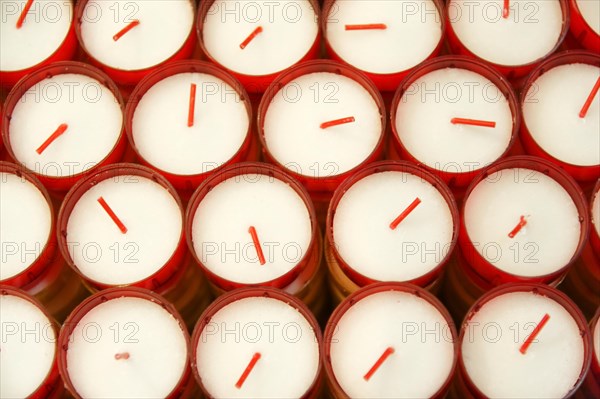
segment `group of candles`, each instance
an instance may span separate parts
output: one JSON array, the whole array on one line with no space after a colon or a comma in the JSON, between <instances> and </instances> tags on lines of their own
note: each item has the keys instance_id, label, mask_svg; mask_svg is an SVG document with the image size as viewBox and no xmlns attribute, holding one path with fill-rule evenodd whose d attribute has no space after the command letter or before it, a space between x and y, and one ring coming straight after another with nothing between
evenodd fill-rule
<instances>
[{"instance_id":1,"label":"group of candles","mask_svg":"<svg viewBox=\"0 0 600 399\"><path fill-rule=\"evenodd\" d=\"M0 227L0 397L60 398L67 391L75 397L351 398L448 397L452 398L600 396L600 3L596 0L376 0L224 0L112 1L0 0L1 96Z\"/></svg>"}]
</instances>

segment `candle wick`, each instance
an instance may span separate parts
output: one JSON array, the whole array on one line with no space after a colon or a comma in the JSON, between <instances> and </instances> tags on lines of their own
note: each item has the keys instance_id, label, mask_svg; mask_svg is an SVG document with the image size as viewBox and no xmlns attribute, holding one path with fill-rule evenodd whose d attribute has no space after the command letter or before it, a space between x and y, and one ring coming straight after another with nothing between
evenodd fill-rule
<instances>
[{"instance_id":1,"label":"candle wick","mask_svg":"<svg viewBox=\"0 0 600 399\"><path fill-rule=\"evenodd\" d=\"M352 116L348 117L347 117L334 120L321 123L320 126L321 129L325 129L331 127L349 123L351 123L355 122L355 118Z\"/></svg>"},{"instance_id":2,"label":"candle wick","mask_svg":"<svg viewBox=\"0 0 600 399\"><path fill-rule=\"evenodd\" d=\"M518 223L515 227L508 235L509 238L514 238L521 230L527 223L527 218L526 220L525 216L521 215Z\"/></svg>"},{"instance_id":3,"label":"candle wick","mask_svg":"<svg viewBox=\"0 0 600 399\"><path fill-rule=\"evenodd\" d=\"M16 29L20 29L25 21L27 15L32 5L34 0L27 0L27 1L16 23Z\"/></svg>"},{"instance_id":4,"label":"candle wick","mask_svg":"<svg viewBox=\"0 0 600 399\"><path fill-rule=\"evenodd\" d=\"M102 207L117 226L119 229L123 234L127 233L128 229L127 228L123 223L117 216L107 203L102 196L97 199L98 202Z\"/></svg>"},{"instance_id":5,"label":"candle wick","mask_svg":"<svg viewBox=\"0 0 600 399\"><path fill-rule=\"evenodd\" d=\"M494 128L496 127L496 122L490 121L479 120L463 118L452 118L451 121L452 124L461 124L477 126L483 127Z\"/></svg>"},{"instance_id":6,"label":"candle wick","mask_svg":"<svg viewBox=\"0 0 600 399\"><path fill-rule=\"evenodd\" d=\"M68 126L68 125L64 123L59 125L57 129L36 149L36 151L40 156L46 148L50 146L53 142L67 130Z\"/></svg>"},{"instance_id":7,"label":"candle wick","mask_svg":"<svg viewBox=\"0 0 600 399\"><path fill-rule=\"evenodd\" d=\"M263 28L260 26L259 26L253 30L250 34L240 45L240 49L245 49L248 44L259 34L263 32Z\"/></svg>"},{"instance_id":8,"label":"candle wick","mask_svg":"<svg viewBox=\"0 0 600 399\"><path fill-rule=\"evenodd\" d=\"M117 41L124 35L132 29L140 24L140 21L136 19L132 21L121 30L113 36L113 41Z\"/></svg>"},{"instance_id":9,"label":"candle wick","mask_svg":"<svg viewBox=\"0 0 600 399\"><path fill-rule=\"evenodd\" d=\"M584 119L595 97L599 91L600 89L600 77L598 77L598 78L588 97L581 110L580 109L579 117Z\"/></svg>"},{"instance_id":10,"label":"candle wick","mask_svg":"<svg viewBox=\"0 0 600 399\"><path fill-rule=\"evenodd\" d=\"M519 350L522 354L526 354L526 352L529 347L533 342L544 326L546 325L550 318L549 314L546 313L541 320L534 329L531 334L527 337L525 341L522 345Z\"/></svg>"},{"instance_id":11,"label":"candle wick","mask_svg":"<svg viewBox=\"0 0 600 399\"><path fill-rule=\"evenodd\" d=\"M364 30L383 30L387 29L387 25L382 23L374 23L370 24L349 24L345 25L345 30L347 31Z\"/></svg>"},{"instance_id":12,"label":"candle wick","mask_svg":"<svg viewBox=\"0 0 600 399\"><path fill-rule=\"evenodd\" d=\"M195 105L196 99L196 84L192 83L190 87L189 103L188 116L188 124L187 122L188 127L192 127L194 124Z\"/></svg>"},{"instance_id":13,"label":"candle wick","mask_svg":"<svg viewBox=\"0 0 600 399\"><path fill-rule=\"evenodd\" d=\"M509 14L510 0L504 0L503 11L502 15L504 19L507 19L509 16Z\"/></svg>"},{"instance_id":14,"label":"candle wick","mask_svg":"<svg viewBox=\"0 0 600 399\"><path fill-rule=\"evenodd\" d=\"M261 354L257 352L252 357L249 363L238 380L235 385L236 388L240 389L247 378L255 366L258 361L261 357Z\"/></svg>"},{"instance_id":15,"label":"candle wick","mask_svg":"<svg viewBox=\"0 0 600 399\"><path fill-rule=\"evenodd\" d=\"M390 347L388 347L379 358L375 363L364 376L363 375L364 380L369 381L369 380L385 361L388 357L394 353L394 348Z\"/></svg>"},{"instance_id":16,"label":"candle wick","mask_svg":"<svg viewBox=\"0 0 600 399\"><path fill-rule=\"evenodd\" d=\"M254 226L250 226L248 230L252 238L257 254L259 261L261 265L264 265L266 262L262 248L255 228Z\"/></svg>"},{"instance_id":17,"label":"candle wick","mask_svg":"<svg viewBox=\"0 0 600 399\"><path fill-rule=\"evenodd\" d=\"M389 226L391 230L395 230L402 221L418 206L421 202L420 198L417 197L397 218L392 221Z\"/></svg>"},{"instance_id":18,"label":"candle wick","mask_svg":"<svg viewBox=\"0 0 600 399\"><path fill-rule=\"evenodd\" d=\"M130 354L127 352L123 352L125 353L118 353L114 356L116 360L122 360L120 359L126 360L130 358Z\"/></svg>"}]
</instances>

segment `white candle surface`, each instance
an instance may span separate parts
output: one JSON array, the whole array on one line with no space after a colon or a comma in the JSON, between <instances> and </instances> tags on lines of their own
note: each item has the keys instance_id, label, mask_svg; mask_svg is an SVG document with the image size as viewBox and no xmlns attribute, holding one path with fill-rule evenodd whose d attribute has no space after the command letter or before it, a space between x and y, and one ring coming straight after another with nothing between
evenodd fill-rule
<instances>
[{"instance_id":1,"label":"white candle surface","mask_svg":"<svg viewBox=\"0 0 600 399\"><path fill-rule=\"evenodd\" d=\"M523 106L523 119L531 135L538 145L553 157L570 164L584 166L600 165L600 100L599 95L594 99L585 117L581 118L579 114L600 75L600 67L586 64L570 64L555 67L543 73L531 86L525 98Z\"/></svg>"},{"instance_id":2,"label":"white candle surface","mask_svg":"<svg viewBox=\"0 0 600 399\"><path fill-rule=\"evenodd\" d=\"M560 37L563 23L563 16L559 0L510 0L509 16L503 19L504 0L491 0L484 2L469 2L469 0L451 0L449 7L449 17L452 28L461 42L473 53L479 57L496 64L508 66L517 66L531 63L549 54L555 47Z\"/></svg>"},{"instance_id":3,"label":"white candle surface","mask_svg":"<svg viewBox=\"0 0 600 399\"><path fill-rule=\"evenodd\" d=\"M77 324L70 336L66 359L68 375L77 393L84 398L152 398L166 397L177 385L185 369L187 362L186 338L182 328L177 319L159 304L141 298L121 297L100 304L89 311ZM114 355L120 355L119 360Z\"/></svg>"},{"instance_id":4,"label":"white candle surface","mask_svg":"<svg viewBox=\"0 0 600 399\"><path fill-rule=\"evenodd\" d=\"M592 207L591 220L592 228L594 228L598 236L600 236L600 191L598 191L595 195L595 196L592 202Z\"/></svg>"},{"instance_id":5,"label":"white candle surface","mask_svg":"<svg viewBox=\"0 0 600 399\"><path fill-rule=\"evenodd\" d=\"M513 125L512 115L508 100L496 85L483 76L469 70L457 68L444 68L426 74L417 79L404 93L398 105L395 121L396 130L400 140L408 152L419 161L431 168L448 172L463 173L480 169L496 161L506 150L510 142ZM461 118L495 122L495 127L491 128L450 122L454 118Z\"/></svg>"},{"instance_id":6,"label":"white candle surface","mask_svg":"<svg viewBox=\"0 0 600 399\"><path fill-rule=\"evenodd\" d=\"M202 332L196 348L196 361L199 375L206 390L215 398L300 398L307 392L316 377L320 359L317 339L314 331L308 321L297 309L278 299L263 297L249 297L232 302L216 312ZM236 385L256 352L260 357L239 389Z\"/></svg>"},{"instance_id":7,"label":"white candle surface","mask_svg":"<svg viewBox=\"0 0 600 399\"><path fill-rule=\"evenodd\" d=\"M372 279L382 281L408 281L419 277L429 272L440 263L448 252L453 236L453 225L452 216L447 202L436 188L424 179L408 173L387 171L373 174L364 178L353 185L345 192L338 205L333 220L333 240L338 252L347 264L361 274ZM395 229L391 229L390 225L417 197L422 201Z\"/></svg>"},{"instance_id":8,"label":"white candle surface","mask_svg":"<svg viewBox=\"0 0 600 399\"><path fill-rule=\"evenodd\" d=\"M0 0L0 8L2 12L2 17L0 21L0 47L2 51L2 57L0 57L0 70L4 72L21 70L32 67L47 59L58 49L65 39L70 28L73 15L73 5L71 1L47 0L37 0L33 2L21 27L17 29L17 23L28 0Z\"/></svg>"},{"instance_id":9,"label":"white candle surface","mask_svg":"<svg viewBox=\"0 0 600 399\"><path fill-rule=\"evenodd\" d=\"M461 343L462 357L467 373L476 386L488 397L517 398L563 398L576 383L582 370L584 359L584 346L580 331L573 317L557 302L547 297L531 292L517 292L504 294L486 303L465 323L465 335ZM546 313L550 317L525 353L521 353L520 348L543 318Z\"/></svg>"},{"instance_id":10,"label":"white candle surface","mask_svg":"<svg viewBox=\"0 0 600 399\"><path fill-rule=\"evenodd\" d=\"M139 70L148 68L161 63L175 54L183 45L190 34L195 17L192 2L188 0L155 1L151 0L117 0L109 2L98 0L91 0L86 5L81 23L81 37L83 44L90 55L100 62L110 67L122 70ZM140 23L115 41L112 37L120 32L136 19Z\"/></svg>"},{"instance_id":11,"label":"white candle surface","mask_svg":"<svg viewBox=\"0 0 600 399\"><path fill-rule=\"evenodd\" d=\"M234 88L215 76L202 73L180 73L160 81L147 91L137 105L133 118L133 138L136 146L142 157L154 166L166 172L183 175L190 175L208 172L231 159L240 148L246 137L250 123L245 105ZM196 91L193 126L188 127L188 118L191 84L196 84Z\"/></svg>"},{"instance_id":12,"label":"white candle surface","mask_svg":"<svg viewBox=\"0 0 600 399\"><path fill-rule=\"evenodd\" d=\"M384 291L369 295L350 307L338 322L331 346L330 354L333 371L337 381L346 394L352 398L421 398L430 397L439 390L448 377L452 368L454 356L453 338L447 322L440 312L426 300L409 293L394 291ZM395 350L366 381L364 377L370 370L388 347Z\"/></svg>"},{"instance_id":13,"label":"white candle surface","mask_svg":"<svg viewBox=\"0 0 600 399\"><path fill-rule=\"evenodd\" d=\"M390 1L380 0L372 1L336 1L327 20L327 38L334 52L348 63L367 72L382 74L388 74L408 70L428 58L436 48L442 35L441 18L433 0L402 0ZM374 23L385 24L386 29L346 31L346 25L361 25Z\"/></svg>"},{"instance_id":14,"label":"white candle surface","mask_svg":"<svg viewBox=\"0 0 600 399\"><path fill-rule=\"evenodd\" d=\"M296 191L287 184L275 178L260 174L244 174L224 181L214 187L200 202L194 216L192 228L193 247L199 259L210 271L227 280L244 284L256 284L271 281L289 272L305 255L311 240L311 219L306 205ZM256 248L248 229L254 225L266 261L265 265L260 264Z\"/></svg>"},{"instance_id":15,"label":"white candle surface","mask_svg":"<svg viewBox=\"0 0 600 399\"><path fill-rule=\"evenodd\" d=\"M566 190L556 181L542 173L532 170L519 168L502 170L479 183L473 190L466 201L464 211L464 223L470 239L474 244L476 251L492 264L505 272L526 277L540 276L552 273L565 266L573 257L579 242L581 230L577 208ZM519 223L521 215L525 217L526 224L512 239L508 236Z\"/></svg>"},{"instance_id":16,"label":"white candle surface","mask_svg":"<svg viewBox=\"0 0 600 399\"><path fill-rule=\"evenodd\" d=\"M123 118L119 103L111 91L99 81L84 75L65 73L42 80L28 89L15 106L9 124L9 141L16 158L29 169L46 176L59 177L66 177L84 172L97 164L110 154L121 134ZM37 150L48 140L61 124L68 124L68 129L39 154Z\"/></svg>"},{"instance_id":17,"label":"white candle surface","mask_svg":"<svg viewBox=\"0 0 600 399\"><path fill-rule=\"evenodd\" d=\"M0 265L0 281L13 277L22 272L35 262L46 245L51 234L52 218L50 206L42 193L34 184L27 180L11 173L0 173L0 242L2 250L2 255Z\"/></svg>"},{"instance_id":18,"label":"white candle surface","mask_svg":"<svg viewBox=\"0 0 600 399\"><path fill-rule=\"evenodd\" d=\"M182 217L180 209L174 197L164 187L149 179L131 175L124 175L100 181L82 195L73 208L68 220L67 229L67 243L70 255L78 269L87 277L103 284L120 285L135 283L154 274L170 259L179 244L182 230ZM97 200L102 197L126 228L127 232L123 233Z\"/></svg>"},{"instance_id":19,"label":"white candle surface","mask_svg":"<svg viewBox=\"0 0 600 399\"><path fill-rule=\"evenodd\" d=\"M368 157L376 147L382 133L381 116L375 100L367 90L357 82L347 77L331 73L318 72L300 76L289 83L276 93L267 110L264 122L264 137L269 151L278 162L294 172L305 176L325 178L344 173L356 167ZM322 123L354 116L354 122L324 128L320 127Z\"/></svg>"},{"instance_id":20,"label":"white candle surface","mask_svg":"<svg viewBox=\"0 0 600 399\"><path fill-rule=\"evenodd\" d=\"M51 322L43 312L32 303L22 298L12 295L0 295L0 318L2 325L2 336L0 356L0 397L5 398L22 398L29 397L44 381L52 367L56 350L56 336Z\"/></svg>"},{"instance_id":21,"label":"white candle surface","mask_svg":"<svg viewBox=\"0 0 600 399\"><path fill-rule=\"evenodd\" d=\"M596 0L576 0L577 6L587 24L591 27L596 34L600 35L600 1Z\"/></svg>"},{"instance_id":22,"label":"white candle surface","mask_svg":"<svg viewBox=\"0 0 600 399\"><path fill-rule=\"evenodd\" d=\"M216 0L211 6L205 18L201 34L206 49L212 58L229 70L239 73L258 76L277 73L299 62L307 53L313 45L318 33L318 19L312 6L308 0L283 0L275 2L267 0L258 0L250 2L235 0ZM242 49L240 45L259 27L263 29Z\"/></svg>"}]
</instances>

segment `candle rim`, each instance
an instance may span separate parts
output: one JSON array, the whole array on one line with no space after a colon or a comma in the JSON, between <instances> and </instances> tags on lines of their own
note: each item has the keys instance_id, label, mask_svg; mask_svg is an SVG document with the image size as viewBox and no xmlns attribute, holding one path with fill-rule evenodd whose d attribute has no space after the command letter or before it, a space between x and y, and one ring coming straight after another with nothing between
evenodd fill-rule
<instances>
[{"instance_id":1,"label":"candle rim","mask_svg":"<svg viewBox=\"0 0 600 399\"><path fill-rule=\"evenodd\" d=\"M590 31L594 33L595 33L597 38L600 38L600 34L591 26L581 10L578 3L579 0L575 0L570 2L574 9L579 15L583 21L589 32ZM571 12L572 14L576 14L575 13L572 9Z\"/></svg>"}]
</instances>

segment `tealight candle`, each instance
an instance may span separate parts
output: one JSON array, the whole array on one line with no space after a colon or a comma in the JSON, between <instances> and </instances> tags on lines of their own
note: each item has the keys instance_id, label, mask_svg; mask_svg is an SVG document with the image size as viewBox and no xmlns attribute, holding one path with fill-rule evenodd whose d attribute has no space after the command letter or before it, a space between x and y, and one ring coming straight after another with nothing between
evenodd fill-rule
<instances>
[{"instance_id":1,"label":"tealight candle","mask_svg":"<svg viewBox=\"0 0 600 399\"><path fill-rule=\"evenodd\" d=\"M582 46L596 53L600 52L600 3L595 0L569 0L570 12L570 28L572 33Z\"/></svg>"},{"instance_id":2,"label":"tealight candle","mask_svg":"<svg viewBox=\"0 0 600 399\"><path fill-rule=\"evenodd\" d=\"M580 392L582 397L598 397L600 394L600 321L599 323L600 315L600 308L598 308L594 317L590 322L590 330L592 334L593 353L590 370L585 381L582 385Z\"/></svg>"}]
</instances>

